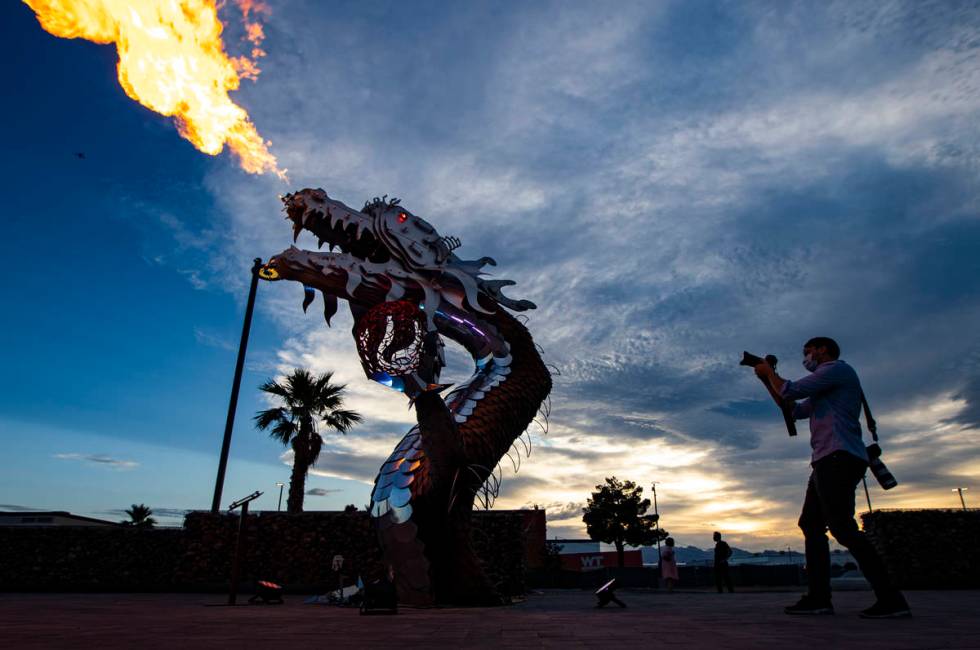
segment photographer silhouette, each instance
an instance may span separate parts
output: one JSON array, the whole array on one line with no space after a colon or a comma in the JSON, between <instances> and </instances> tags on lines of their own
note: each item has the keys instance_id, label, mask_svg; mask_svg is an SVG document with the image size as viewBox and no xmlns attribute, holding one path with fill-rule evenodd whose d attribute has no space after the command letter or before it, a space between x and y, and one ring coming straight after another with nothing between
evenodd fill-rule
<instances>
[{"instance_id":1,"label":"photographer silhouette","mask_svg":"<svg viewBox=\"0 0 980 650\"><path fill-rule=\"evenodd\" d=\"M799 602L785 609L787 614L832 614L829 546L826 534L828 528L838 542L851 552L876 594L877 602L860 614L866 618L890 618L910 616L910 610L902 594L891 583L883 563L874 548L854 520L855 488L868 469L869 457L863 442L859 416L862 408L863 394L858 376L852 367L840 359L840 346L829 337L817 337L805 342L803 349L803 364L810 374L796 381L788 381L777 375L771 364L763 361L754 366L756 374L784 401L798 400L792 411L793 419L809 419L812 469L798 525L804 533L809 587Z\"/></svg>"}]
</instances>

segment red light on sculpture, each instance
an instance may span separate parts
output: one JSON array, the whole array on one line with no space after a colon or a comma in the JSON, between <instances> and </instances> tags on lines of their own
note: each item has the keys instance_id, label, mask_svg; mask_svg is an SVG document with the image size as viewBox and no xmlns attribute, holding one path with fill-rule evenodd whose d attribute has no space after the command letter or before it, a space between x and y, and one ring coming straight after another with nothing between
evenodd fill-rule
<instances>
[{"instance_id":1,"label":"red light on sculpture","mask_svg":"<svg viewBox=\"0 0 980 650\"><path fill-rule=\"evenodd\" d=\"M256 584L255 595L249 599L249 603L278 604L283 604L282 591L283 593L283 587L275 582L260 580Z\"/></svg>"},{"instance_id":2,"label":"red light on sculpture","mask_svg":"<svg viewBox=\"0 0 980 650\"><path fill-rule=\"evenodd\" d=\"M408 214L405 212L400 212L397 217L398 222L400 223L404 223L406 222L408 218Z\"/></svg>"}]
</instances>

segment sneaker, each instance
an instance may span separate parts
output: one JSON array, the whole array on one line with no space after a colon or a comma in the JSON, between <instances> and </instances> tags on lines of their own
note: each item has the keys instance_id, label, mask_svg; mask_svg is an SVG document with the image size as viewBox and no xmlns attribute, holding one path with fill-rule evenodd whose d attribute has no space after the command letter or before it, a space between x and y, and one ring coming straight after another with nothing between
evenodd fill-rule
<instances>
[{"instance_id":1,"label":"sneaker","mask_svg":"<svg viewBox=\"0 0 980 650\"><path fill-rule=\"evenodd\" d=\"M864 610L860 613L860 617L870 619L901 618L911 617L911 611L906 601L903 596L899 595L893 598L885 600L879 600L871 607Z\"/></svg>"},{"instance_id":2,"label":"sneaker","mask_svg":"<svg viewBox=\"0 0 980 650\"><path fill-rule=\"evenodd\" d=\"M784 613L792 615L830 615L834 614L833 606L829 600L815 600L808 595L804 595L797 603L784 609Z\"/></svg>"}]
</instances>

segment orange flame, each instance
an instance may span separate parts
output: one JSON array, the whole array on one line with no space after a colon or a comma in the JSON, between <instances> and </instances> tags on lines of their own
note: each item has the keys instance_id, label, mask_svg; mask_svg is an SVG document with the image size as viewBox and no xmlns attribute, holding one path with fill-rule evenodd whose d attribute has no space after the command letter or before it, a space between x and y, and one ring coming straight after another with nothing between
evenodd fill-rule
<instances>
[{"instance_id":1,"label":"orange flame","mask_svg":"<svg viewBox=\"0 0 980 650\"><path fill-rule=\"evenodd\" d=\"M246 33L245 37L253 46L249 57L245 56L236 57L232 59L233 64L240 77L255 81L260 73L257 62L259 58L264 57L267 53L260 47L265 37L263 26L258 18L253 18L251 14L270 14L269 6L258 0L235 0L242 14L242 18Z\"/></svg>"},{"instance_id":2,"label":"orange flame","mask_svg":"<svg viewBox=\"0 0 980 650\"><path fill-rule=\"evenodd\" d=\"M285 180L285 171L278 168L276 159L258 133L247 112L231 100L228 93L240 87L240 77L253 79L260 73L255 60L266 54L260 47L264 34L256 16L268 12L268 7L255 0L236 0L245 21L246 36L252 45L251 57L228 58L221 37L223 27L218 17L215 0L23 0L34 10L42 27L56 37L81 38L102 44L115 43L119 57L118 80L128 96L161 115L174 117L180 134L202 152L217 156L226 144L237 155L244 170L256 174L272 171Z\"/></svg>"}]
</instances>

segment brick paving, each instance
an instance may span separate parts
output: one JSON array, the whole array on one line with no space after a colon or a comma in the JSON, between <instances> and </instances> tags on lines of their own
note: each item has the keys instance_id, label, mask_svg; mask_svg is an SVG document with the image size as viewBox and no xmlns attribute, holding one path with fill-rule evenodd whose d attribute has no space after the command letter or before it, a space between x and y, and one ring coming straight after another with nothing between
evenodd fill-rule
<instances>
[{"instance_id":1,"label":"brick paving","mask_svg":"<svg viewBox=\"0 0 980 650\"><path fill-rule=\"evenodd\" d=\"M594 598L589 592L556 590L532 593L526 602L509 607L470 609L401 609L397 616L359 616L357 610L304 604L301 596L287 596L284 606L209 606L224 602L220 595L194 594L0 594L0 648L203 648L216 647L312 649L321 648L657 648L851 648L896 650L906 648L980 648L980 591L914 591L907 594L915 616L908 620L871 621L858 618L857 613L872 600L869 592L842 592L835 594L836 616L826 617L788 617L781 608L795 600L796 593L751 592L721 595L711 592L617 592L630 607L594 610Z\"/></svg>"}]
</instances>

